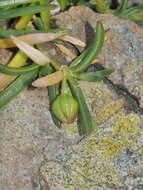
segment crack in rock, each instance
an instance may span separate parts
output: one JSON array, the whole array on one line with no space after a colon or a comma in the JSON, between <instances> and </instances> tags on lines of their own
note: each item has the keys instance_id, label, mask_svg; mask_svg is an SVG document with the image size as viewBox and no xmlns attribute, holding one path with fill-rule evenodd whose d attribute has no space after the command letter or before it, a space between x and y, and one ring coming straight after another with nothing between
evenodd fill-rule
<instances>
[{"instance_id":1,"label":"crack in rock","mask_svg":"<svg viewBox=\"0 0 143 190\"><path fill-rule=\"evenodd\" d=\"M111 80L106 77L105 76L104 82L108 87L112 89L116 92L118 96L121 96L125 98L125 103L124 107L128 112L132 112L132 111L138 114L143 114L143 108L139 106L141 105L140 104L138 98L134 95L130 93L127 87L126 87L122 84L116 84ZM93 69L94 71L98 71L104 69L105 69L102 65L98 64L95 64L97 65L89 69L91 70Z\"/></svg>"},{"instance_id":2,"label":"crack in rock","mask_svg":"<svg viewBox=\"0 0 143 190\"><path fill-rule=\"evenodd\" d=\"M117 95L122 96L124 97L126 101L125 104L125 109L130 112L132 111L138 114L141 114L142 116L143 112L143 108L139 106L141 105L140 104L138 98L130 93L128 89L121 84L116 84L112 82L114 81L112 81L107 78L105 78L104 81L110 88L111 86L113 90L114 89L117 94Z\"/></svg>"}]
</instances>

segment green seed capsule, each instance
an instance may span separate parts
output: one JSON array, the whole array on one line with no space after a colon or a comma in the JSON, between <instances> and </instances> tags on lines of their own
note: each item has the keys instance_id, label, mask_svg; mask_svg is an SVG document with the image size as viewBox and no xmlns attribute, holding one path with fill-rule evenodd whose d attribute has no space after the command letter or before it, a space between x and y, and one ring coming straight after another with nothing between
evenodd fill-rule
<instances>
[{"instance_id":1,"label":"green seed capsule","mask_svg":"<svg viewBox=\"0 0 143 190\"><path fill-rule=\"evenodd\" d=\"M65 123L72 123L76 117L78 112L78 104L74 98L70 95L66 94L62 94L57 97L57 98L54 102L52 106L52 108L53 112L58 119Z\"/></svg>"}]
</instances>

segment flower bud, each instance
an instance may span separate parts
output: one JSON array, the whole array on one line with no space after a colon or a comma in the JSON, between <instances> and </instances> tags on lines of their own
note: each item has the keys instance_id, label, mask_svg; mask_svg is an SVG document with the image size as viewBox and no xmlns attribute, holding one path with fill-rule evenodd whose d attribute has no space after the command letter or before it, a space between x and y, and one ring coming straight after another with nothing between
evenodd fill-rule
<instances>
[{"instance_id":1,"label":"flower bud","mask_svg":"<svg viewBox=\"0 0 143 190\"><path fill-rule=\"evenodd\" d=\"M52 106L52 108L53 112L58 119L65 123L72 123L76 117L76 116L78 112L78 104L74 98L70 95L66 94L62 94L57 97L57 98L54 102Z\"/></svg>"}]
</instances>

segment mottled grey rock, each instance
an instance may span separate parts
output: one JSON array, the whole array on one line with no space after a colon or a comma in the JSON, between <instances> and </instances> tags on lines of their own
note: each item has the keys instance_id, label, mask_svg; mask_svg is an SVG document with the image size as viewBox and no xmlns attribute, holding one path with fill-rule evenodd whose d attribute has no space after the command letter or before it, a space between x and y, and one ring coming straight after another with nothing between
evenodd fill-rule
<instances>
[{"instance_id":1,"label":"mottled grey rock","mask_svg":"<svg viewBox=\"0 0 143 190\"><path fill-rule=\"evenodd\" d=\"M101 66L115 69L115 72L107 79L101 82L97 83L79 82L84 93L93 118L94 132L87 137L79 137L77 132L76 123L69 125L63 125L61 130L55 128L52 122L49 110L47 91L30 90L26 90L22 93L6 107L0 110L0 119L1 117L0 129L0 190L71 190L141 190L143 183L143 150L142 146L143 142L143 135L142 131L143 117L139 108L142 104L142 95L143 91L142 76L142 62L143 58L141 49L143 45L143 31L139 26L129 21L120 19L111 15L107 15L97 14L88 8L82 7L74 7L68 11L60 14L53 17L55 24L61 27L70 28L74 36L90 44L94 35L94 30L97 20L102 21L106 30L110 30L110 35L105 43L100 56L102 60L99 66L93 69L97 69ZM134 107L140 111L135 113ZM54 52L54 50L50 50L51 55ZM124 88L119 88L120 83ZM125 87L129 92L125 91Z\"/></svg>"}]
</instances>

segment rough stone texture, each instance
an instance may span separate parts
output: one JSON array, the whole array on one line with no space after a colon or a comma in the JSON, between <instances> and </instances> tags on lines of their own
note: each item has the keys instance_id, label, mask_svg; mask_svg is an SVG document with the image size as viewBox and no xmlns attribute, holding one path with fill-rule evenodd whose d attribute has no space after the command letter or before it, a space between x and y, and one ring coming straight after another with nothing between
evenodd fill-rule
<instances>
[{"instance_id":1,"label":"rough stone texture","mask_svg":"<svg viewBox=\"0 0 143 190\"><path fill-rule=\"evenodd\" d=\"M5 49L0 49L0 63L4 64L8 64L7 63L10 59L12 55L13 54L9 51Z\"/></svg>"},{"instance_id":2,"label":"rough stone texture","mask_svg":"<svg viewBox=\"0 0 143 190\"><path fill-rule=\"evenodd\" d=\"M111 34L105 43L101 54L102 66L114 68L115 71L110 78L98 83L94 83L80 82L89 106L94 121L94 130L92 134L87 137L78 137L75 123L68 126L63 126L63 130L56 129L53 125L48 108L48 100L46 91L26 90L22 93L10 104L5 108L0 111L1 118L0 129L0 190L71 190L143 190L143 132L142 127L143 123L142 108L142 96L143 90L142 75L143 55L141 49L143 46L143 32L141 28L132 22L125 20L121 20L111 15L103 15L94 13L88 8L81 7L71 8L68 12L66 12L54 17L56 24L62 27L71 28L74 36L90 43L94 35L93 31L97 20L102 21L106 30L110 30Z\"/></svg>"}]
</instances>

